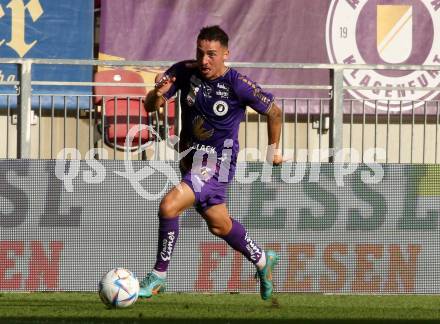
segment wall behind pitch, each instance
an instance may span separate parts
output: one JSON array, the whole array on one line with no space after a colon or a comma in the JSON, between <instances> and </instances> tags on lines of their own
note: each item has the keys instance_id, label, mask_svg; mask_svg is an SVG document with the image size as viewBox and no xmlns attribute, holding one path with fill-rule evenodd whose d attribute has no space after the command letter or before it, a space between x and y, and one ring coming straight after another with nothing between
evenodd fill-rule
<instances>
[{"instance_id":1,"label":"wall behind pitch","mask_svg":"<svg viewBox=\"0 0 440 324\"><path fill-rule=\"evenodd\" d=\"M378 168L361 165L356 169L346 169L344 176L330 164L285 164L283 169L274 169L272 177L260 162L239 166L235 181L230 185L228 205L231 215L246 226L250 235L264 247L277 250L282 259L273 276L279 292L410 293L440 293L440 283L438 274L440 255L438 226L440 206L440 169L436 166L412 165L383 165L383 178ZM2 160L0 166L0 291L40 290L95 291L100 277L111 268L118 266L126 267L142 277L153 267L156 248L159 198L170 185L169 179L178 179L176 162L99 161ZM254 267L221 240L211 235L200 217L191 209L180 220L180 235L168 274L168 291L222 292L226 291L257 292L257 283L253 280ZM367 184L371 176L379 176L380 182ZM144 176L136 177L142 167Z\"/></svg>"}]
</instances>

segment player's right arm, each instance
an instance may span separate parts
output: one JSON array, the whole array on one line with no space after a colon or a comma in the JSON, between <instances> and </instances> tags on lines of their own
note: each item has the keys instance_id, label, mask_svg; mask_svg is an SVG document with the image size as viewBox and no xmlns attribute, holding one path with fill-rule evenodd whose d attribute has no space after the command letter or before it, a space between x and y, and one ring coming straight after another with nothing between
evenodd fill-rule
<instances>
[{"instance_id":1,"label":"player's right arm","mask_svg":"<svg viewBox=\"0 0 440 324\"><path fill-rule=\"evenodd\" d=\"M176 80L175 76L171 77L166 74L156 76L157 81L154 88L147 94L144 105L146 110L150 112L156 111L162 106L163 106L166 100L163 95L170 90Z\"/></svg>"}]
</instances>

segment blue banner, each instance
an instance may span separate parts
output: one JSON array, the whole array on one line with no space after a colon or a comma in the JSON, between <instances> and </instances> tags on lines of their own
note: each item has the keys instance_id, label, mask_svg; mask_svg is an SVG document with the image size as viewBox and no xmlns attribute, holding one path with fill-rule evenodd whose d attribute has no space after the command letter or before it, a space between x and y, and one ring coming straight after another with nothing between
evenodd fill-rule
<instances>
[{"instance_id":1,"label":"blue banner","mask_svg":"<svg viewBox=\"0 0 440 324\"><path fill-rule=\"evenodd\" d=\"M0 0L0 57L7 58L39 58L62 59L93 59L93 1L87 0L65 1L41 0ZM53 86L33 86L32 107L37 108L41 100L43 108L49 108L53 105L57 108L75 108L79 104L82 108L89 107L89 97L79 98L75 95L91 95L92 91L91 87ZM40 65L32 64L32 81L92 82L93 66ZM18 81L18 67L13 64L0 64L0 81ZM5 96L4 94L13 94L17 93L14 87L2 85L0 89L0 108L7 107L7 97L11 108L16 107L16 96ZM65 99L56 95L74 95ZM54 94L55 96L46 96L46 94Z\"/></svg>"}]
</instances>

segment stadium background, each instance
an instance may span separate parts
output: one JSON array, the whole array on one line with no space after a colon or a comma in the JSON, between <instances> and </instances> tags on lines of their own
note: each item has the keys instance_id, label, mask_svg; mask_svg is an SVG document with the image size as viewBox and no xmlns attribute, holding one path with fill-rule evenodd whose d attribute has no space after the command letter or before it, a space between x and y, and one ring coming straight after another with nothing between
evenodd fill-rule
<instances>
[{"instance_id":1,"label":"stadium background","mask_svg":"<svg viewBox=\"0 0 440 324\"><path fill-rule=\"evenodd\" d=\"M278 292L395 293L438 293L440 288L437 277L439 197L437 165L439 110L435 96L420 101L428 91L429 83L405 84L420 89L399 94L379 90L379 97L358 98L353 91L345 90L343 146L361 150L363 163L343 178L345 184L341 187L333 164L321 163L316 177L317 162L310 152L331 147L327 120L331 120L331 69L288 69L258 68L257 63L336 63L328 52L329 17L343 4L365 18L371 8L387 5L396 18L387 25L376 19L376 29L383 25L394 27L410 8L413 35L408 35L416 53L398 64L435 64L438 30L435 26L438 5L430 1L367 1L361 5L354 1L250 1L245 15L234 15L244 3L238 1L186 2L149 0L141 2L100 1L101 9L95 12L91 1L58 4L50 1L7 1L1 0L0 54L1 58L90 59L138 61L126 69L140 73L149 90L155 74L167 65L158 62L193 58L194 40L201 25L223 24L231 35L232 61L256 63L240 70L264 84L285 85L274 90L283 106L283 150L305 149L308 154L297 157L282 169L275 170L271 181L234 182L229 193L230 213L244 223L259 242L280 252L282 259L275 278ZM120 172L127 171L123 152L102 139L97 122L104 120L92 98L95 88L89 84L81 86L65 82L93 82L95 72L116 69L109 64L102 63L79 65L59 64L54 59L53 64L35 64L30 79L58 83L32 86L32 114L27 156L20 155L20 117L18 84L7 84L20 79L19 64L2 64L0 105L2 126L0 172L1 198L0 289L5 291L56 290L95 291L100 276L113 266L125 266L141 277L151 268L155 254L158 200L146 200ZM256 292L257 286L252 277L254 268L210 234L193 210L181 219L182 231L169 274L169 291L225 291ZM240 134L242 147L257 149L265 147L265 121L249 111ZM135 171L148 166L154 173L140 182L142 190L157 193L169 184L156 161L132 161ZM109 161L99 154L104 174L97 172L94 164L84 158L91 148L107 149ZM262 174L264 165L261 159L244 154L242 160L247 171ZM437 74L413 70L413 80L431 80L437 87ZM386 157L373 156L373 161L364 160L363 152L373 147L385 149ZM70 155L70 161L54 160L64 148L75 148L76 155ZM383 178L377 183L365 181L379 166L383 168ZM178 116L164 123L166 130L178 130ZM302 167L305 176L294 180L289 168ZM22 13L23 36L11 17ZM362 30L356 34L358 43L372 32ZM177 166L169 157L160 156L173 169ZM365 60L365 64L383 64L383 59ZM289 85L307 85L313 88L293 89ZM82 281L73 280L72 273L80 274ZM363 90L365 95L376 94L377 90ZM93 34L98 45L93 55ZM65 179L76 169L70 183ZM65 170L57 174L57 164ZM360 21L353 30L363 28ZM417 33L428 36L425 42ZM403 109L399 102L410 105Z\"/></svg>"}]
</instances>

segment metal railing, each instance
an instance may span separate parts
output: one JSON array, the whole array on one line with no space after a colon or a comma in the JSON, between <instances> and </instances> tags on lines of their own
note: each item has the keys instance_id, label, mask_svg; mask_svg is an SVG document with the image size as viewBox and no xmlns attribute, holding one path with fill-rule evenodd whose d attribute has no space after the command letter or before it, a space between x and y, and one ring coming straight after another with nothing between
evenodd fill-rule
<instances>
[{"instance_id":1,"label":"metal railing","mask_svg":"<svg viewBox=\"0 0 440 324\"><path fill-rule=\"evenodd\" d=\"M294 151L290 158L296 161L309 161L327 159L331 161L352 161L352 153L347 156L334 152L342 152L344 148L359 149L362 162L371 159L364 156L368 146L374 148L372 159L377 160L376 148L380 147L385 148L385 156L382 162L407 162L438 163L438 144L439 104L436 100L417 102L412 102L413 108L410 114L403 112L401 101L399 112L379 113L380 105L386 105L386 98L376 101L347 98L346 91L369 90L396 90L396 87L384 86L350 86L344 84L344 70L379 70L424 71L440 70L440 66L404 65L388 65L269 63L232 62L227 65L235 68L272 69L307 69L326 70L330 72L330 84L316 85L290 85L265 84L262 88L273 89L308 90L328 92L328 96L315 98L277 98L283 113L282 151L286 154L289 150ZM16 157L21 159L30 158L43 158L41 151L42 143L46 141L49 132L51 152L49 158L55 158L59 147L54 137L55 119L61 118L63 125L63 139L61 147L65 148L73 142L77 149L86 142L89 149L97 147L95 135L97 119L102 118L104 114L99 115L93 102L93 95L88 97L89 105L80 104L81 94L62 96L65 103L67 99L77 101L75 109L67 109L65 104L63 109L55 111L54 107L48 110L42 109L41 104L32 108L32 99L41 102L44 97L51 97L52 103L59 94L33 94L32 86L94 86L99 84L92 82L70 82L33 80L31 76L34 65L73 65L111 67L166 68L175 62L163 61L112 61L90 60L34 59L0 59L0 64L13 64L18 66L18 81L0 81L0 87L15 87L16 93L0 94L6 98L2 114L6 117L4 157L11 158L14 154L10 154L12 134L10 127L14 110L10 104L11 98L15 96L17 102L16 117ZM247 112L241 137L241 141L245 148L243 159L249 159L248 149L255 148L259 151L265 146L265 117ZM168 135L168 109L165 108L156 125L162 124L165 129L165 140ZM32 140L32 123L35 116L41 119L38 128L38 145ZM398 89L413 91L440 91L440 87L408 87ZM72 119L76 127L74 139L69 136L67 130ZM176 100L175 130L178 135L179 108ZM425 108L424 114L414 114L416 104ZM50 119L49 125L42 126L41 118L46 117ZM152 84L121 84L125 86L152 86ZM297 108L299 104L307 108L299 113ZM366 114L366 105L375 112ZM117 158L116 145L113 149L113 158ZM409 154L403 148L410 144ZM31 153L37 145L38 154ZM398 140L392 140L394 134L398 134ZM287 112L287 104L294 108ZM361 110L361 113L353 113L353 109ZM169 152L165 142L164 153ZM372 134L372 142L368 138L367 134ZM255 130L258 136L250 136ZM262 159L261 155L251 159ZM312 111L312 105L319 108ZM349 111L343 111L348 105ZM388 106L396 104L388 102ZM88 136L84 136L84 128ZM104 148L102 140L100 148ZM317 135L312 133L315 128Z\"/></svg>"}]
</instances>

